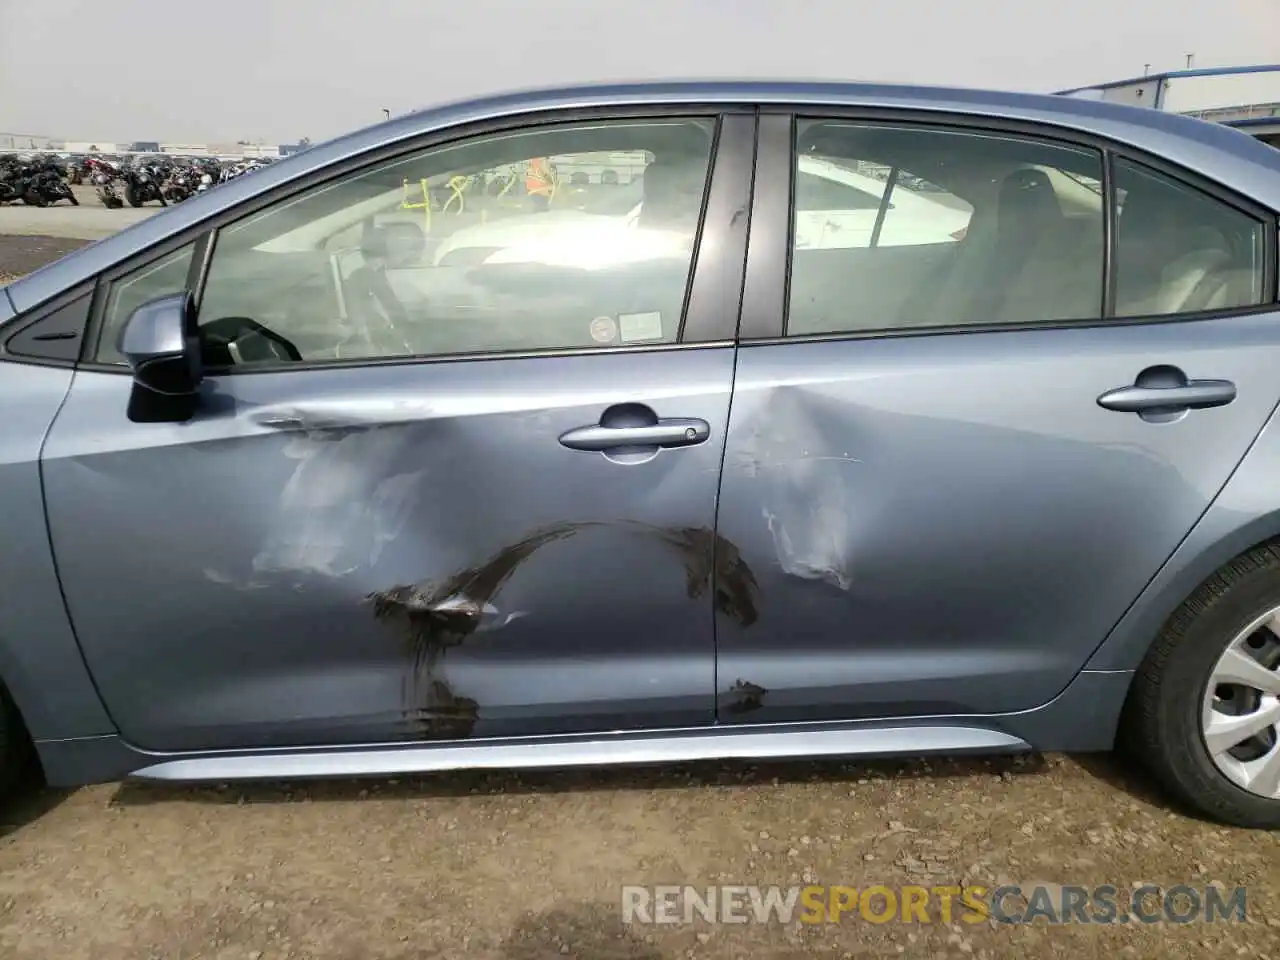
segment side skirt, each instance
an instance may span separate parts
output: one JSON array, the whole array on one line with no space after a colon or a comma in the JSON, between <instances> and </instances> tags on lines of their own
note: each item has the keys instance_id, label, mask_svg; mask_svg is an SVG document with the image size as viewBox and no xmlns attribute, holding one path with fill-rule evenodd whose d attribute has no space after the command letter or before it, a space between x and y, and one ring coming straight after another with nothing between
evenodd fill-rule
<instances>
[{"instance_id":1,"label":"side skirt","mask_svg":"<svg viewBox=\"0 0 1280 960\"><path fill-rule=\"evenodd\" d=\"M1112 747L1117 720L1132 674L1126 671L1085 672L1049 704L1022 713L982 717L924 718L820 724L787 724L698 728L425 744L383 744L174 754L143 751L114 736L36 743L47 779L55 786L123 779L177 782L373 777L472 769L536 769L655 764L723 760L785 760L1046 751L1100 751Z\"/></svg>"}]
</instances>

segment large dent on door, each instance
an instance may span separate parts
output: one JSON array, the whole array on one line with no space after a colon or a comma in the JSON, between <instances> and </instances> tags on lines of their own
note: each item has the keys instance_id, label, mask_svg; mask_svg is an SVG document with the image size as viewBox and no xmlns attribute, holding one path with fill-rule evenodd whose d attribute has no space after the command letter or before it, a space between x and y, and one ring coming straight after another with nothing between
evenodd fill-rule
<instances>
[{"instance_id":1,"label":"large dent on door","mask_svg":"<svg viewBox=\"0 0 1280 960\"><path fill-rule=\"evenodd\" d=\"M411 471L396 471L411 444L425 442L411 424L427 412L403 401L391 405L324 401L302 405L263 407L251 415L254 422L286 432L281 453L295 463L271 514L266 533L248 571L205 570L206 580L244 590L298 588L315 578L362 581L376 568L383 551L408 534L435 472L449 470L446 462ZM629 519L572 521L537 528L478 562L458 570L443 579L432 578L365 591L363 598L373 617L397 638L407 662L401 689L401 719L418 738L452 739L469 737L482 715L483 705L456 689L446 670L446 652L531 614L503 604L502 588L541 548L595 529L626 533L660 543L682 568L689 600L711 599L714 610L746 628L759 617L759 585L737 547L706 527L664 527Z\"/></svg>"},{"instance_id":2,"label":"large dent on door","mask_svg":"<svg viewBox=\"0 0 1280 960\"><path fill-rule=\"evenodd\" d=\"M395 430L383 427L354 430L310 429L287 444L284 454L298 463L281 495L278 509L262 547L253 560L254 573L294 572L338 576L355 571L359 566L376 564L383 548L401 534L418 501L425 471L392 472L402 441Z\"/></svg>"},{"instance_id":3,"label":"large dent on door","mask_svg":"<svg viewBox=\"0 0 1280 960\"><path fill-rule=\"evenodd\" d=\"M732 458L725 468L754 480L762 521L771 538L774 554L783 572L795 578L825 583L844 592L854 583L851 542L854 505L848 488L852 471L861 469L862 461L848 453L854 443L847 414L842 416L840 405L807 386L781 386L754 397L748 421L736 427Z\"/></svg>"},{"instance_id":4,"label":"large dent on door","mask_svg":"<svg viewBox=\"0 0 1280 960\"><path fill-rule=\"evenodd\" d=\"M677 724L705 722L713 706L715 618L751 623L761 610L756 580L733 546L716 540L712 527L721 456L719 442L663 453L642 466L611 464L606 456L565 450L555 438L651 383L662 415L692 415L723 426L727 416L732 350L679 355L643 354L470 364L406 365L211 379L202 387L202 414L188 423L107 428L127 401L128 378L92 373L77 383L50 444L46 481L53 515L51 536L64 562L70 611L82 630L86 656L129 741L151 750L224 749L248 741L286 745L569 732L663 717Z\"/></svg>"}]
</instances>

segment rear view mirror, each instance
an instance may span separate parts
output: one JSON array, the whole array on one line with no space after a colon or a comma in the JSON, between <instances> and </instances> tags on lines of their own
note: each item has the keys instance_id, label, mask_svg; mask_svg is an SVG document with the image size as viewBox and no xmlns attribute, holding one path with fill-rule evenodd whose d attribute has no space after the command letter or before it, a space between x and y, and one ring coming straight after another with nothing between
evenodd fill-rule
<instances>
[{"instance_id":1,"label":"rear view mirror","mask_svg":"<svg viewBox=\"0 0 1280 960\"><path fill-rule=\"evenodd\" d=\"M138 307L130 317L120 334L119 349L133 371L133 383L127 414L133 422L179 422L189 420L197 407L198 390L202 375L194 302L189 293L181 293L151 301Z\"/></svg>"}]
</instances>

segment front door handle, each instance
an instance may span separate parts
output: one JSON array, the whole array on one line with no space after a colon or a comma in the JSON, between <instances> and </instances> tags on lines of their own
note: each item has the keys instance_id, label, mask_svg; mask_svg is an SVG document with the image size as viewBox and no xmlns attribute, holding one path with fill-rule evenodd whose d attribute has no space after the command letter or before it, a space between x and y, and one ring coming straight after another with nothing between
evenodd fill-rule
<instances>
[{"instance_id":1,"label":"front door handle","mask_svg":"<svg viewBox=\"0 0 1280 960\"><path fill-rule=\"evenodd\" d=\"M705 420L690 418L673 418L658 421L652 424L622 426L590 425L570 430L560 436L560 443L568 448L585 451L603 452L622 447L656 447L667 448L689 446L705 442L710 434L710 426Z\"/></svg>"},{"instance_id":2,"label":"front door handle","mask_svg":"<svg viewBox=\"0 0 1280 960\"><path fill-rule=\"evenodd\" d=\"M1175 418L1188 410L1213 408L1231 403L1237 397L1237 387L1230 380L1212 379L1189 380L1179 368L1168 366L1159 366L1146 369L1136 378L1134 384L1109 390L1096 399L1100 407L1117 412L1136 413L1148 420L1166 420Z\"/></svg>"}]
</instances>

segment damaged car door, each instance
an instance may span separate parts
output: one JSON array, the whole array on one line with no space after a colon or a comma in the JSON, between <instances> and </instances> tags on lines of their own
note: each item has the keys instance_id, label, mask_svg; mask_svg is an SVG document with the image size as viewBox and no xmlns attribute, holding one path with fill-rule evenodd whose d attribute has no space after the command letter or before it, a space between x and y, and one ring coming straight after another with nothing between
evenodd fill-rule
<instances>
[{"instance_id":1,"label":"damaged car door","mask_svg":"<svg viewBox=\"0 0 1280 960\"><path fill-rule=\"evenodd\" d=\"M905 121L762 117L750 249L765 243L794 253L750 264L717 530L757 573L765 603L750 630L723 620L717 631L721 715L748 722L850 720L1007 714L1045 705L1067 687L1226 483L1276 405L1280 336L1266 290L1266 241L1273 215L1242 198L1151 158L1106 153L1096 145L969 121L970 130ZM788 178L806 157L885 174L894 183L876 231L859 243L825 249L806 249L789 230Z\"/></svg>"},{"instance_id":2,"label":"damaged car door","mask_svg":"<svg viewBox=\"0 0 1280 960\"><path fill-rule=\"evenodd\" d=\"M124 738L155 751L452 739L707 724L714 720L714 605L745 621L755 615L749 579L713 584L715 503L729 407L741 273L754 132L752 115L673 116L595 116L488 132L371 160L362 168L291 187L186 242L141 256L104 276L96 302L94 361L79 371L43 451L51 537L76 633L101 694ZM492 190L432 216L403 201L402 184L453 182L468 171L622 150L646 163L644 211L635 224L591 220L591 195L617 186L590 182L540 205ZM175 413L138 385L165 310L190 310L199 351L189 408ZM432 251L453 229L497 220L545 224L517 249L482 249L460 262L440 263Z\"/></svg>"}]
</instances>

